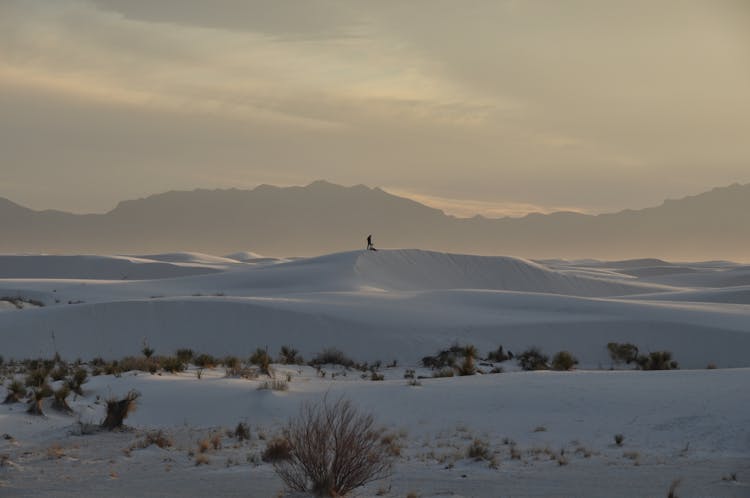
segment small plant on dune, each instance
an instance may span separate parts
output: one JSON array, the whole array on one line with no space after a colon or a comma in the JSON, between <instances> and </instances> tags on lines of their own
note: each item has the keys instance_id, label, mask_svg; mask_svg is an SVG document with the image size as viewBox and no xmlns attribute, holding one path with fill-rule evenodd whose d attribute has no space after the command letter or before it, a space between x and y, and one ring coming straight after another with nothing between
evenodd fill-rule
<instances>
[{"instance_id":1,"label":"small plant on dune","mask_svg":"<svg viewBox=\"0 0 750 498\"><path fill-rule=\"evenodd\" d=\"M292 455L292 446L288 438L282 435L281 436L277 436L268 441L261 457L264 462L273 463L284 461L291 459Z\"/></svg>"},{"instance_id":2,"label":"small plant on dune","mask_svg":"<svg viewBox=\"0 0 750 498\"><path fill-rule=\"evenodd\" d=\"M141 351L144 357L149 358L154 354L155 350L149 346L146 340L144 338L143 345Z\"/></svg>"},{"instance_id":3,"label":"small plant on dune","mask_svg":"<svg viewBox=\"0 0 750 498\"><path fill-rule=\"evenodd\" d=\"M439 378L452 377L456 374L455 373L453 368L443 368L434 372L433 371L432 377L435 378Z\"/></svg>"},{"instance_id":4,"label":"small plant on dune","mask_svg":"<svg viewBox=\"0 0 750 498\"><path fill-rule=\"evenodd\" d=\"M67 402L67 398L71 392L70 387L66 384L62 384L53 394L53 400L52 407L57 410L61 412L71 414L73 411Z\"/></svg>"},{"instance_id":5,"label":"small plant on dune","mask_svg":"<svg viewBox=\"0 0 750 498\"><path fill-rule=\"evenodd\" d=\"M463 361L457 368L459 375L463 376L467 376L476 374L476 369L474 361L478 354L477 348L472 345L466 345L463 350Z\"/></svg>"},{"instance_id":6,"label":"small plant on dune","mask_svg":"<svg viewBox=\"0 0 750 498\"><path fill-rule=\"evenodd\" d=\"M82 385L87 382L88 378L88 373L86 369L80 366L76 367L71 376L66 382L71 391L79 395L83 395Z\"/></svg>"},{"instance_id":7,"label":"small plant on dune","mask_svg":"<svg viewBox=\"0 0 750 498\"><path fill-rule=\"evenodd\" d=\"M639 354L639 350L637 346L631 343L623 343L611 342L607 344L607 349L611 359L616 364L623 364L621 363L630 364L636 362Z\"/></svg>"},{"instance_id":8,"label":"small plant on dune","mask_svg":"<svg viewBox=\"0 0 750 498\"><path fill-rule=\"evenodd\" d=\"M492 453L487 442L479 439L474 439L467 449L466 454L468 458L478 461L484 460L488 461L492 459Z\"/></svg>"},{"instance_id":9,"label":"small plant on dune","mask_svg":"<svg viewBox=\"0 0 750 498\"><path fill-rule=\"evenodd\" d=\"M519 365L524 370L529 371L544 370L549 369L549 360L548 356L542 353L540 349L533 347L528 349L516 357Z\"/></svg>"},{"instance_id":10,"label":"small plant on dune","mask_svg":"<svg viewBox=\"0 0 750 498\"><path fill-rule=\"evenodd\" d=\"M294 491L308 492L318 496L344 496L353 490L370 482L387 476L390 472L392 459L387 445L382 442L382 432L376 428L373 416L359 411L347 400L342 398L332 403L325 398L318 404L304 404L299 415L289 423L285 433L291 447L289 459L274 463L274 469L285 484Z\"/></svg>"},{"instance_id":11,"label":"small plant on dune","mask_svg":"<svg viewBox=\"0 0 750 498\"><path fill-rule=\"evenodd\" d=\"M194 357L194 363L197 367L206 368L214 368L220 363L216 358L209 354L204 353Z\"/></svg>"},{"instance_id":12,"label":"small plant on dune","mask_svg":"<svg viewBox=\"0 0 750 498\"><path fill-rule=\"evenodd\" d=\"M616 434L614 437L615 444L618 446L622 446L622 445L624 441L624 435L622 434Z\"/></svg>"},{"instance_id":13,"label":"small plant on dune","mask_svg":"<svg viewBox=\"0 0 750 498\"><path fill-rule=\"evenodd\" d=\"M487 356L487 360L491 362L503 362L512 359L512 355L509 351L507 354L504 350L502 345L500 345L497 350L489 352Z\"/></svg>"},{"instance_id":14,"label":"small plant on dune","mask_svg":"<svg viewBox=\"0 0 750 498\"><path fill-rule=\"evenodd\" d=\"M552 362L551 366L553 370L564 371L572 370L579 363L577 359L570 352L566 351L560 351L553 356Z\"/></svg>"},{"instance_id":15,"label":"small plant on dune","mask_svg":"<svg viewBox=\"0 0 750 498\"><path fill-rule=\"evenodd\" d=\"M340 365L349 368L354 367L355 363L352 359L348 358L344 353L337 349L333 348L327 348L315 356L310 362L310 366L317 366L329 364Z\"/></svg>"},{"instance_id":16,"label":"small plant on dune","mask_svg":"<svg viewBox=\"0 0 750 498\"><path fill-rule=\"evenodd\" d=\"M262 374L267 375L271 374L270 366L272 359L268 353L267 349L257 348L255 352L251 355L249 359L249 363L257 366Z\"/></svg>"},{"instance_id":17,"label":"small plant on dune","mask_svg":"<svg viewBox=\"0 0 750 498\"><path fill-rule=\"evenodd\" d=\"M250 434L250 430L247 424L242 422L239 422L236 427L234 431L234 437L240 441L249 440L251 436Z\"/></svg>"},{"instance_id":18,"label":"small plant on dune","mask_svg":"<svg viewBox=\"0 0 750 498\"><path fill-rule=\"evenodd\" d=\"M124 419L136 408L136 401L140 395L138 392L131 390L126 396L121 399L111 398L107 400L106 411L106 416L104 420L101 424L101 427L111 431L122 427Z\"/></svg>"},{"instance_id":19,"label":"small plant on dune","mask_svg":"<svg viewBox=\"0 0 750 498\"><path fill-rule=\"evenodd\" d=\"M43 399L52 395L52 390L50 386L46 383L32 389L32 395L26 412L33 415L43 416L44 414L42 408Z\"/></svg>"},{"instance_id":20,"label":"small plant on dune","mask_svg":"<svg viewBox=\"0 0 750 498\"><path fill-rule=\"evenodd\" d=\"M26 377L25 382L26 387L34 388L38 388L42 386L46 383L49 370L42 366L40 366L35 369L28 372Z\"/></svg>"},{"instance_id":21,"label":"small plant on dune","mask_svg":"<svg viewBox=\"0 0 750 498\"><path fill-rule=\"evenodd\" d=\"M5 399L3 403L8 404L20 402L22 398L26 395L26 389L24 385L20 380L14 379L7 387L8 392Z\"/></svg>"},{"instance_id":22,"label":"small plant on dune","mask_svg":"<svg viewBox=\"0 0 750 498\"><path fill-rule=\"evenodd\" d=\"M258 385L258 390L288 391L288 383L283 380L274 379L270 379L272 380L265 381Z\"/></svg>"},{"instance_id":23,"label":"small plant on dune","mask_svg":"<svg viewBox=\"0 0 750 498\"><path fill-rule=\"evenodd\" d=\"M194 353L192 349L186 348L183 348L176 350L175 355L182 363L188 364L193 361Z\"/></svg>"},{"instance_id":24,"label":"small plant on dune","mask_svg":"<svg viewBox=\"0 0 750 498\"><path fill-rule=\"evenodd\" d=\"M136 443L136 447L143 449L153 445L163 449L168 448L173 446L174 442L168 435L161 430L147 432L143 439L140 442Z\"/></svg>"},{"instance_id":25,"label":"small plant on dune","mask_svg":"<svg viewBox=\"0 0 750 498\"><path fill-rule=\"evenodd\" d=\"M161 356L157 358L158 365L165 371L171 373L176 373L184 371L186 368L186 364L179 359L178 357L174 356Z\"/></svg>"},{"instance_id":26,"label":"small plant on dune","mask_svg":"<svg viewBox=\"0 0 750 498\"><path fill-rule=\"evenodd\" d=\"M678 363L672 359L672 353L668 351L656 351L648 354L639 356L637 360L638 367L643 370L667 370L678 369L679 367Z\"/></svg>"},{"instance_id":27,"label":"small plant on dune","mask_svg":"<svg viewBox=\"0 0 750 498\"><path fill-rule=\"evenodd\" d=\"M278 358L278 362L281 364L290 365L294 364L297 365L302 365L304 362L304 360L297 350L289 346L285 345L281 347Z\"/></svg>"},{"instance_id":28,"label":"small plant on dune","mask_svg":"<svg viewBox=\"0 0 750 498\"><path fill-rule=\"evenodd\" d=\"M50 378L54 381L59 381L64 379L69 373L69 369L67 365L63 362L58 362L55 368L51 370L49 374Z\"/></svg>"},{"instance_id":29,"label":"small plant on dune","mask_svg":"<svg viewBox=\"0 0 750 498\"><path fill-rule=\"evenodd\" d=\"M382 381L385 379L384 375L375 371L372 371L371 373L370 380L375 381Z\"/></svg>"}]
</instances>

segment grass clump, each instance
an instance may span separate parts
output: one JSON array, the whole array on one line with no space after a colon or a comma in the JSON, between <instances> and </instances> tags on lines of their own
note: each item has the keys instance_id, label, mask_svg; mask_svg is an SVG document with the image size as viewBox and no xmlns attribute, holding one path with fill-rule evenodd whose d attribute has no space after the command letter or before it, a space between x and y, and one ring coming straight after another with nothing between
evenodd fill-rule
<instances>
[{"instance_id":1,"label":"grass clump","mask_svg":"<svg viewBox=\"0 0 750 498\"><path fill-rule=\"evenodd\" d=\"M271 375L270 365L272 360L267 350L268 349L257 348L255 352L250 356L249 361L250 364L258 366L260 372L266 375Z\"/></svg>"},{"instance_id":2,"label":"grass clump","mask_svg":"<svg viewBox=\"0 0 750 498\"><path fill-rule=\"evenodd\" d=\"M7 387L8 392L3 403L6 404L10 404L20 402L26 394L26 388L22 382L14 378Z\"/></svg>"},{"instance_id":3,"label":"grass clump","mask_svg":"<svg viewBox=\"0 0 750 498\"><path fill-rule=\"evenodd\" d=\"M284 436L276 436L266 443L266 447L261 455L262 461L269 463L273 463L290 460L292 457L292 445L288 438Z\"/></svg>"},{"instance_id":4,"label":"grass clump","mask_svg":"<svg viewBox=\"0 0 750 498\"><path fill-rule=\"evenodd\" d=\"M104 420L101 424L101 427L111 431L122 427L124 420L136 407L136 401L140 395L138 392L131 390L126 396L121 399L111 398L107 400L106 411L106 416Z\"/></svg>"},{"instance_id":5,"label":"grass clump","mask_svg":"<svg viewBox=\"0 0 750 498\"><path fill-rule=\"evenodd\" d=\"M355 362L338 349L334 348L327 348L315 356L309 363L312 366L319 366L328 364L339 365L349 368L355 367Z\"/></svg>"},{"instance_id":6,"label":"grass clump","mask_svg":"<svg viewBox=\"0 0 750 498\"><path fill-rule=\"evenodd\" d=\"M298 351L290 346L285 345L281 347L278 357L278 363L286 365L301 365L305 362L303 358Z\"/></svg>"},{"instance_id":7,"label":"grass clump","mask_svg":"<svg viewBox=\"0 0 750 498\"><path fill-rule=\"evenodd\" d=\"M493 455L487 442L479 439L474 439L467 449L466 454L468 458L478 461L487 460L485 461L490 461Z\"/></svg>"},{"instance_id":8,"label":"grass clump","mask_svg":"<svg viewBox=\"0 0 750 498\"><path fill-rule=\"evenodd\" d=\"M528 349L516 357L519 365L523 370L527 371L548 370L549 368L549 357L541 352L539 348L533 347Z\"/></svg>"},{"instance_id":9,"label":"grass clump","mask_svg":"<svg viewBox=\"0 0 750 498\"><path fill-rule=\"evenodd\" d=\"M577 359L570 352L566 351L560 351L553 356L551 366L553 370L562 371L568 371L573 369L579 363Z\"/></svg>"}]
</instances>

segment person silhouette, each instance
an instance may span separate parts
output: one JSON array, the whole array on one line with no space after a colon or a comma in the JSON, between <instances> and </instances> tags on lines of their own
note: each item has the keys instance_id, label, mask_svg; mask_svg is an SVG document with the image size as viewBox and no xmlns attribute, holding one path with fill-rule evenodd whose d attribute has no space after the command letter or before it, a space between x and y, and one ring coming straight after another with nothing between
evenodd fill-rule
<instances>
[{"instance_id":1,"label":"person silhouette","mask_svg":"<svg viewBox=\"0 0 750 498\"><path fill-rule=\"evenodd\" d=\"M372 242L372 236L371 234L367 236L367 250L376 250Z\"/></svg>"}]
</instances>

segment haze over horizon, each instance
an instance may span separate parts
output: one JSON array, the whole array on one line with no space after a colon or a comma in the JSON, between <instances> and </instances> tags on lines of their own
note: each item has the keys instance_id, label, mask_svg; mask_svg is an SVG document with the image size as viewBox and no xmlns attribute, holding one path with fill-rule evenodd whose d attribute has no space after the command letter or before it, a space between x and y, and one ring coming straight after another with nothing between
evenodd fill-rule
<instances>
[{"instance_id":1,"label":"haze over horizon","mask_svg":"<svg viewBox=\"0 0 750 498\"><path fill-rule=\"evenodd\" d=\"M304 185L321 178L340 184L372 184L464 218L476 214L493 217L562 210L599 213L641 208L735 183L750 184L750 29L750 4L738 0L605 3L585 0L562 3L528 2L371 2L349 1L292 2L83 0L10 0L0 3L0 148L1 196L33 209L58 209L75 213L108 212L120 201L168 191L201 188L251 188L259 184Z\"/></svg>"}]
</instances>

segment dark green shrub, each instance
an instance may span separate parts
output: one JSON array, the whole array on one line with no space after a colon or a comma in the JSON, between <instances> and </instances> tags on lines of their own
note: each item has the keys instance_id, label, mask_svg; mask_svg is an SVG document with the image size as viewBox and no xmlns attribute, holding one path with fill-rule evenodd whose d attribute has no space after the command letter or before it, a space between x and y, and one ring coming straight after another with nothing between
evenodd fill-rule
<instances>
[{"instance_id":1,"label":"dark green shrub","mask_svg":"<svg viewBox=\"0 0 750 498\"><path fill-rule=\"evenodd\" d=\"M630 364L634 362L638 359L639 351L638 347L630 343L621 343L611 342L606 345L611 359L616 364Z\"/></svg>"},{"instance_id":2,"label":"dark green shrub","mask_svg":"<svg viewBox=\"0 0 750 498\"><path fill-rule=\"evenodd\" d=\"M570 352L566 351L560 351L554 355L552 361L552 366L551 364L553 370L564 371L572 370L579 362Z\"/></svg>"},{"instance_id":3,"label":"dark green shrub","mask_svg":"<svg viewBox=\"0 0 750 498\"><path fill-rule=\"evenodd\" d=\"M272 360L266 349L257 348L255 352L251 355L248 362L259 367L260 372L266 375L270 375L270 365Z\"/></svg>"},{"instance_id":4,"label":"dark green shrub","mask_svg":"<svg viewBox=\"0 0 750 498\"><path fill-rule=\"evenodd\" d=\"M331 364L344 366L350 368L354 366L355 362L349 358L342 352L334 348L327 348L315 356L310 362L310 366L317 366Z\"/></svg>"},{"instance_id":5,"label":"dark green shrub","mask_svg":"<svg viewBox=\"0 0 750 498\"><path fill-rule=\"evenodd\" d=\"M640 355L637 360L638 367L643 370L665 370L678 369L679 367L678 363L672 359L672 353L668 351L656 351L650 353L647 355Z\"/></svg>"},{"instance_id":6,"label":"dark green shrub","mask_svg":"<svg viewBox=\"0 0 750 498\"><path fill-rule=\"evenodd\" d=\"M292 364L300 365L304 363L304 361L302 357L297 350L291 347L286 345L281 347L279 354L278 361L281 364L289 365Z\"/></svg>"},{"instance_id":7,"label":"dark green shrub","mask_svg":"<svg viewBox=\"0 0 750 498\"><path fill-rule=\"evenodd\" d=\"M207 354L200 354L194 358L194 364L199 367L204 368L215 368L219 363L217 359L211 355Z\"/></svg>"},{"instance_id":8,"label":"dark green shrub","mask_svg":"<svg viewBox=\"0 0 750 498\"><path fill-rule=\"evenodd\" d=\"M192 349L184 348L179 349L175 352L175 356L183 363L188 364L193 361L194 354Z\"/></svg>"},{"instance_id":9,"label":"dark green shrub","mask_svg":"<svg viewBox=\"0 0 750 498\"><path fill-rule=\"evenodd\" d=\"M516 357L519 365L522 369L527 371L544 370L549 369L549 357L541 352L538 348L532 347L522 353Z\"/></svg>"},{"instance_id":10,"label":"dark green shrub","mask_svg":"<svg viewBox=\"0 0 750 498\"><path fill-rule=\"evenodd\" d=\"M489 352L487 356L487 360L493 362L503 362L512 358L503 350L502 344L497 350Z\"/></svg>"}]
</instances>

